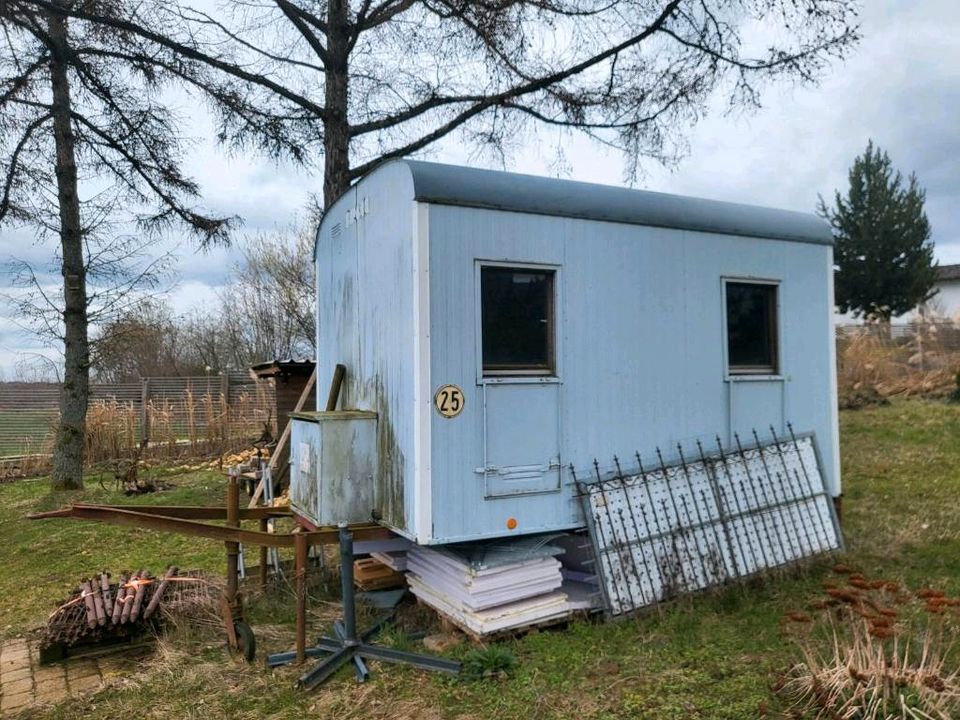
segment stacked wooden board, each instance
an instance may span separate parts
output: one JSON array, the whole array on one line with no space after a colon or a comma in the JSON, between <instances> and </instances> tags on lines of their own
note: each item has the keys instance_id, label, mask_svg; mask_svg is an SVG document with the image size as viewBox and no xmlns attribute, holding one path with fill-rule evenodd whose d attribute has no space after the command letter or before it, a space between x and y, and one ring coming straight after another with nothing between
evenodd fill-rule
<instances>
[{"instance_id":1,"label":"stacked wooden board","mask_svg":"<svg viewBox=\"0 0 960 720\"><path fill-rule=\"evenodd\" d=\"M465 631L478 636L484 636L552 623L569 617L575 610L584 609L582 588L570 588L576 599L572 602L564 588L564 579L557 556L563 549L541 542L534 544L529 542L487 550L479 557L475 549L465 550L416 546L408 550L406 560L408 584L413 594Z\"/></svg>"}]
</instances>

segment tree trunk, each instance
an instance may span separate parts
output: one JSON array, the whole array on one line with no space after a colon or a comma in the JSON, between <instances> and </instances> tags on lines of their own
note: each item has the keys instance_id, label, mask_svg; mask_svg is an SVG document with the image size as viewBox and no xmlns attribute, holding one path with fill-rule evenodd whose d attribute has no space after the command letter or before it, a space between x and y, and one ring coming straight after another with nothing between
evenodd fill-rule
<instances>
[{"instance_id":1,"label":"tree trunk","mask_svg":"<svg viewBox=\"0 0 960 720\"><path fill-rule=\"evenodd\" d=\"M72 128L70 88L67 73L67 28L65 16L49 11L47 18L51 47L52 114L56 152L56 174L60 221L60 233L64 287L65 364L63 389L60 401L60 421L54 451L53 488L68 490L82 489L85 431L89 389L89 356L87 302L74 135Z\"/></svg>"},{"instance_id":2,"label":"tree trunk","mask_svg":"<svg viewBox=\"0 0 960 720\"><path fill-rule=\"evenodd\" d=\"M349 32L346 0L330 0L328 10L327 48L329 61L325 74L325 108L329 116L324 125L324 209L328 208L350 187L349 128L347 108L348 104L348 76Z\"/></svg>"}]
</instances>

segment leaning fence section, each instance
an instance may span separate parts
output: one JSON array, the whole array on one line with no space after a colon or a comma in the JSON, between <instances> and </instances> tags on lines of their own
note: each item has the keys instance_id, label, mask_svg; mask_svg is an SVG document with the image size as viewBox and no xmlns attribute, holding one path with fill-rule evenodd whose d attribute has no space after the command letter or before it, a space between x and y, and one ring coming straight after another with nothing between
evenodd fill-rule
<instances>
[{"instance_id":1,"label":"leaning fence section","mask_svg":"<svg viewBox=\"0 0 960 720\"><path fill-rule=\"evenodd\" d=\"M694 448L676 447L668 462L659 447L647 460L637 454L627 464L615 457L612 470L604 473L596 461L589 474L572 470L590 533L608 613L614 616L628 614L685 593L694 592L792 564L809 557L842 548L843 542L832 501L823 481L812 434L779 438L772 427L769 441L762 443L755 431L748 446L736 435L734 447L724 447L719 441L709 450L698 442Z\"/></svg>"}]
</instances>

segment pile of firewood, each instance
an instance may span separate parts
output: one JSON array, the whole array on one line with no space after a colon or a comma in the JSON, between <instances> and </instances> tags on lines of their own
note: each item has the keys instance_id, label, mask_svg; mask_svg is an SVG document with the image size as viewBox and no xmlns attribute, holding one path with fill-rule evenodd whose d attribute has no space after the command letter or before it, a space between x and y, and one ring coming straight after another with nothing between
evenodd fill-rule
<instances>
[{"instance_id":1,"label":"pile of firewood","mask_svg":"<svg viewBox=\"0 0 960 720\"><path fill-rule=\"evenodd\" d=\"M111 582L111 575L105 571L94 577L84 580L69 597L62 602L49 618L41 642L41 650L58 646L63 649L134 637L158 626L164 616L162 604L182 604L185 595L196 595L196 586L207 582L196 573L181 574L172 565L162 577L156 577L148 570L121 574L117 582Z\"/></svg>"}]
</instances>

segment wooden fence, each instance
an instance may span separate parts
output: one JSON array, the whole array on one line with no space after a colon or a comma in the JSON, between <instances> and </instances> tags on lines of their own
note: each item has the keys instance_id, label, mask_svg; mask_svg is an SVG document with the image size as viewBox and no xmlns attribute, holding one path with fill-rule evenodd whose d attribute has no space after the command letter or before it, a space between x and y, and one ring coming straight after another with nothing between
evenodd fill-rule
<instances>
[{"instance_id":1,"label":"wooden fence","mask_svg":"<svg viewBox=\"0 0 960 720\"><path fill-rule=\"evenodd\" d=\"M273 415L274 389L272 381L252 379L245 371L213 376L144 378L138 383L91 384L91 404L88 416L89 433L109 434L127 445L148 436L152 443L196 443L213 438L250 442L258 437L266 426L276 433L276 419ZM59 416L60 385L56 383L28 383L0 382L0 458L6 457L49 453Z\"/></svg>"}]
</instances>

